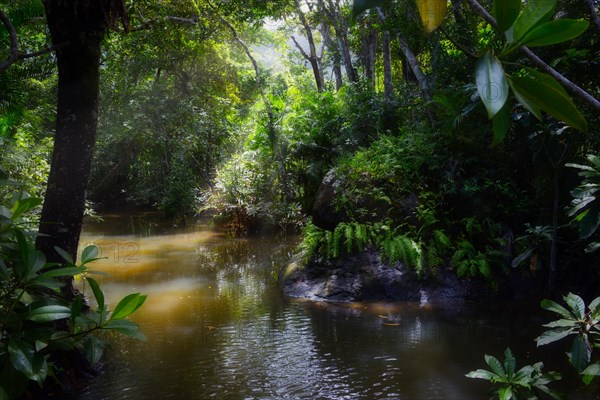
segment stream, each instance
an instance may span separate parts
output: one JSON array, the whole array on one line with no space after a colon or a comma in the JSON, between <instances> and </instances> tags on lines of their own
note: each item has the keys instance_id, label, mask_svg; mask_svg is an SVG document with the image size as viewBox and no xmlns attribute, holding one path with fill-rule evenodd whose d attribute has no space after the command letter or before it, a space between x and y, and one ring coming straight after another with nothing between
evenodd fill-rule
<instances>
[{"instance_id":1,"label":"stream","mask_svg":"<svg viewBox=\"0 0 600 400\"><path fill-rule=\"evenodd\" d=\"M146 304L132 316L149 340L145 343L127 339L117 339L107 354L102 374L80 393L79 400L248 399L485 399L489 385L483 381L468 379L463 375L472 370L485 367L483 354L500 355L508 345L516 353L519 366L543 358L533 340L540 332L540 324L548 321L548 315L531 318L529 311L515 305L481 309L474 306L445 309L425 304L411 303L323 304L283 298L273 277L276 270L292 257L298 238L233 238L206 223L178 228L155 213L103 215L103 222L86 222L79 249L90 243L98 245L104 258L89 267L110 275L97 277L112 307L128 293L139 292L149 295ZM89 294L89 289L79 282L79 288ZM563 360L564 352L555 356Z\"/></svg>"}]
</instances>

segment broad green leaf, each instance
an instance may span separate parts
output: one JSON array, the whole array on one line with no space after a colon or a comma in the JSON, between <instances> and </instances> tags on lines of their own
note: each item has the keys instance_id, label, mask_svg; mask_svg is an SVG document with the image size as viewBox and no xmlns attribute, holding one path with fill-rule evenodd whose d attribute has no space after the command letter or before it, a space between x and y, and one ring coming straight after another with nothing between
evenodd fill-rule
<instances>
[{"instance_id":1,"label":"broad green leaf","mask_svg":"<svg viewBox=\"0 0 600 400\"><path fill-rule=\"evenodd\" d=\"M22 199L17 200L13 205L12 210L11 208L12 213L11 218L13 221L18 219L25 213L38 206L42 203L42 199L33 197Z\"/></svg>"},{"instance_id":2,"label":"broad green leaf","mask_svg":"<svg viewBox=\"0 0 600 400\"><path fill-rule=\"evenodd\" d=\"M495 374L501 377L505 376L507 374L506 373L502 365L498 359L494 357L489 355L485 355L484 357L486 362L490 367Z\"/></svg>"},{"instance_id":3,"label":"broad green leaf","mask_svg":"<svg viewBox=\"0 0 600 400\"><path fill-rule=\"evenodd\" d=\"M122 299L116 307L112 315L111 316L111 320L126 318L138 309L143 304L146 299L146 295L140 295L139 293L135 293L129 295Z\"/></svg>"},{"instance_id":4,"label":"broad green leaf","mask_svg":"<svg viewBox=\"0 0 600 400\"><path fill-rule=\"evenodd\" d=\"M529 249L516 257L512 260L511 265L514 268L518 267L520 264L531 256L535 250L536 249Z\"/></svg>"},{"instance_id":5,"label":"broad green leaf","mask_svg":"<svg viewBox=\"0 0 600 400\"><path fill-rule=\"evenodd\" d=\"M10 360L14 368L18 371L22 373L29 379L33 376L33 357L34 351L28 344L11 338L8 344L8 352Z\"/></svg>"},{"instance_id":6,"label":"broad green leaf","mask_svg":"<svg viewBox=\"0 0 600 400\"><path fill-rule=\"evenodd\" d=\"M14 292L18 297L20 302L26 306L32 304L34 301L33 297L24 289L18 289Z\"/></svg>"},{"instance_id":7,"label":"broad green leaf","mask_svg":"<svg viewBox=\"0 0 600 400\"><path fill-rule=\"evenodd\" d=\"M511 348L507 348L505 351L504 356L505 357L504 361L504 365L506 373L508 377L508 379L512 379L513 376L515 371L516 365L516 360L513 354L510 349Z\"/></svg>"},{"instance_id":8,"label":"broad green leaf","mask_svg":"<svg viewBox=\"0 0 600 400\"><path fill-rule=\"evenodd\" d=\"M599 319L600 321L600 297L596 297L589 305L590 315L590 317L596 324Z\"/></svg>"},{"instance_id":9,"label":"broad green leaf","mask_svg":"<svg viewBox=\"0 0 600 400\"><path fill-rule=\"evenodd\" d=\"M541 346L561 340L566 337L572 334L578 333L573 329L568 329L560 330L554 329L556 330L552 330L546 331L539 336L536 340L537 346Z\"/></svg>"},{"instance_id":10,"label":"broad green leaf","mask_svg":"<svg viewBox=\"0 0 600 400\"><path fill-rule=\"evenodd\" d=\"M68 276L74 276L86 272L86 267L65 267L63 268L59 268L48 271L41 274L40 275L41 278L52 278Z\"/></svg>"},{"instance_id":11,"label":"broad green leaf","mask_svg":"<svg viewBox=\"0 0 600 400\"><path fill-rule=\"evenodd\" d=\"M589 22L580 20L566 19L557 20L545 22L536 27L524 36L521 41L524 46L534 47L551 45L570 40L582 34L589 26Z\"/></svg>"},{"instance_id":12,"label":"broad green leaf","mask_svg":"<svg viewBox=\"0 0 600 400\"><path fill-rule=\"evenodd\" d=\"M123 319L118 320L111 320L106 324L105 329L110 329L129 337L142 341L147 341L146 336L139 330L139 326L135 323L131 321Z\"/></svg>"},{"instance_id":13,"label":"broad green leaf","mask_svg":"<svg viewBox=\"0 0 600 400\"><path fill-rule=\"evenodd\" d=\"M93 292L100 311L103 311L105 308L105 300L104 295L98 283L93 279L88 277L87 280Z\"/></svg>"},{"instance_id":14,"label":"broad green leaf","mask_svg":"<svg viewBox=\"0 0 600 400\"><path fill-rule=\"evenodd\" d=\"M36 322L40 322L40 323L63 319L71 316L71 309L67 307L59 305L47 305L30 310L26 315L26 319Z\"/></svg>"},{"instance_id":15,"label":"broad green leaf","mask_svg":"<svg viewBox=\"0 0 600 400\"><path fill-rule=\"evenodd\" d=\"M36 340L35 343L35 351L39 352L47 347L48 347L48 343L38 340Z\"/></svg>"},{"instance_id":16,"label":"broad green leaf","mask_svg":"<svg viewBox=\"0 0 600 400\"><path fill-rule=\"evenodd\" d=\"M511 387L509 386L507 387L503 387L498 390L499 399L502 400L511 400L513 397L513 392Z\"/></svg>"},{"instance_id":17,"label":"broad green leaf","mask_svg":"<svg viewBox=\"0 0 600 400\"><path fill-rule=\"evenodd\" d=\"M84 264L89 262L93 260L96 260L99 252L97 246L93 245L88 245L82 252L81 258L81 262Z\"/></svg>"},{"instance_id":18,"label":"broad green leaf","mask_svg":"<svg viewBox=\"0 0 600 400\"><path fill-rule=\"evenodd\" d=\"M587 368L581 372L581 374L585 375L589 375L600 376L600 363L595 363L590 365Z\"/></svg>"},{"instance_id":19,"label":"broad green leaf","mask_svg":"<svg viewBox=\"0 0 600 400\"><path fill-rule=\"evenodd\" d=\"M542 325L543 327L552 328L565 328L570 327L574 328L578 327L578 323L573 320L561 319L549 323L547 324Z\"/></svg>"},{"instance_id":20,"label":"broad green leaf","mask_svg":"<svg viewBox=\"0 0 600 400\"><path fill-rule=\"evenodd\" d=\"M578 335L574 340L571 348L570 357L570 363L574 366L578 373L581 373L587 366L590 360L591 354L591 347L586 334Z\"/></svg>"},{"instance_id":21,"label":"broad green leaf","mask_svg":"<svg viewBox=\"0 0 600 400\"><path fill-rule=\"evenodd\" d=\"M592 253L600 249L600 242L592 242L587 245L584 250L587 253Z\"/></svg>"},{"instance_id":22,"label":"broad green leaf","mask_svg":"<svg viewBox=\"0 0 600 400\"><path fill-rule=\"evenodd\" d=\"M57 246L54 246L55 251L68 263L70 264L74 264L73 258L64 250Z\"/></svg>"},{"instance_id":23,"label":"broad green leaf","mask_svg":"<svg viewBox=\"0 0 600 400\"><path fill-rule=\"evenodd\" d=\"M534 102L528 98L523 96L515 87L512 80L510 76L508 76L507 79L515 97L520 104L522 105L535 116L538 120L542 121L542 112L540 107Z\"/></svg>"},{"instance_id":24,"label":"broad green leaf","mask_svg":"<svg viewBox=\"0 0 600 400\"><path fill-rule=\"evenodd\" d=\"M83 345L83 349L86 357L92 366L96 365L102 357L104 351L105 343L94 335L88 335L85 339Z\"/></svg>"},{"instance_id":25,"label":"broad green leaf","mask_svg":"<svg viewBox=\"0 0 600 400\"><path fill-rule=\"evenodd\" d=\"M0 400L10 400L8 395L4 389L0 386Z\"/></svg>"},{"instance_id":26,"label":"broad green leaf","mask_svg":"<svg viewBox=\"0 0 600 400\"><path fill-rule=\"evenodd\" d=\"M585 370L581 372L582 377L582 381L587 385L588 385L594 380L596 376L600 376L600 363L596 363L588 366Z\"/></svg>"},{"instance_id":27,"label":"broad green leaf","mask_svg":"<svg viewBox=\"0 0 600 400\"><path fill-rule=\"evenodd\" d=\"M585 303L581 297L573 293L569 293L563 297L564 301L568 304L571 309L571 311L578 320L583 320L585 317Z\"/></svg>"},{"instance_id":28,"label":"broad green leaf","mask_svg":"<svg viewBox=\"0 0 600 400\"><path fill-rule=\"evenodd\" d=\"M480 379L484 379L489 381L497 377L497 374L494 374L493 372L481 369L477 369L479 370L472 371L465 375L469 378Z\"/></svg>"},{"instance_id":29,"label":"broad green leaf","mask_svg":"<svg viewBox=\"0 0 600 400\"><path fill-rule=\"evenodd\" d=\"M36 352L33 356L32 364L33 370L30 379L36 382L41 385L42 385L46 378L48 373L48 366L46 358L41 354Z\"/></svg>"},{"instance_id":30,"label":"broad green leaf","mask_svg":"<svg viewBox=\"0 0 600 400\"><path fill-rule=\"evenodd\" d=\"M579 235L580 239L586 239L592 236L597 230L600 225L600 214L597 208L593 207L594 208L589 209L587 213L581 218L579 225Z\"/></svg>"},{"instance_id":31,"label":"broad green leaf","mask_svg":"<svg viewBox=\"0 0 600 400\"><path fill-rule=\"evenodd\" d=\"M32 277L45 266L46 262L46 258L44 254L39 251L31 251L28 257L28 273L29 277Z\"/></svg>"},{"instance_id":32,"label":"broad green leaf","mask_svg":"<svg viewBox=\"0 0 600 400\"><path fill-rule=\"evenodd\" d=\"M509 130L512 117L512 101L508 98L505 103L501 110L494 116L492 121L493 129L493 136L492 147L497 145L503 142Z\"/></svg>"},{"instance_id":33,"label":"broad green leaf","mask_svg":"<svg viewBox=\"0 0 600 400\"><path fill-rule=\"evenodd\" d=\"M518 42L531 30L540 23L546 21L551 18L554 9L556 5L556 0L529 0L525 5L522 12L516 20L514 24L513 35L512 33L513 42Z\"/></svg>"},{"instance_id":34,"label":"broad green leaf","mask_svg":"<svg viewBox=\"0 0 600 400\"><path fill-rule=\"evenodd\" d=\"M526 76L522 77L512 76L509 81L514 92L518 95L518 99L526 99L526 103L521 103L528 108L528 104L533 104L541 109L553 117L583 132L587 132L588 128L586 120L569 97L565 95L563 91L557 89L555 85L546 81L542 81Z\"/></svg>"},{"instance_id":35,"label":"broad green leaf","mask_svg":"<svg viewBox=\"0 0 600 400\"><path fill-rule=\"evenodd\" d=\"M354 0L353 5L352 11L354 16L357 16L368 9L377 7L382 5L383 4L383 0Z\"/></svg>"},{"instance_id":36,"label":"broad green leaf","mask_svg":"<svg viewBox=\"0 0 600 400\"><path fill-rule=\"evenodd\" d=\"M501 32L507 31L513 24L517 18L520 12L521 8L521 0L494 0L494 15L498 24L498 26Z\"/></svg>"},{"instance_id":37,"label":"broad green leaf","mask_svg":"<svg viewBox=\"0 0 600 400\"><path fill-rule=\"evenodd\" d=\"M542 300L540 306L544 309L551 311L558 314L567 319L573 320L573 315L565 308L559 304L551 300L545 299L546 300Z\"/></svg>"},{"instance_id":38,"label":"broad green leaf","mask_svg":"<svg viewBox=\"0 0 600 400\"><path fill-rule=\"evenodd\" d=\"M488 50L480 59L477 65L476 74L476 82L479 95L487 110L489 119L492 118L502 109L508 98L508 85L501 62Z\"/></svg>"}]
</instances>

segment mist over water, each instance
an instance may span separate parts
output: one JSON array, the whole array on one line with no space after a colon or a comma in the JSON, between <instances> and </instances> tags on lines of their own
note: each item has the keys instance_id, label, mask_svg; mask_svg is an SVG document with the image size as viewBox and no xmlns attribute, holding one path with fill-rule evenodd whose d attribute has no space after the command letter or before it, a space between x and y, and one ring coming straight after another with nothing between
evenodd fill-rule
<instances>
[{"instance_id":1,"label":"mist over water","mask_svg":"<svg viewBox=\"0 0 600 400\"><path fill-rule=\"evenodd\" d=\"M232 238L205 225L176 228L155 215L107 215L102 223L87 223L80 243L98 244L105 259L94 264L93 269L109 273L110 277L99 277L109 302L113 305L127 293L140 292L148 295L148 301L133 317L148 338L148 343L120 339L109 352L102 375L80 394L80 400L157 399L478 399L486 398L488 384L463 377L470 370L484 367L483 353L500 355L508 344L518 354L529 354L534 360L538 355L533 339L536 335L525 313L520 317L511 310L505 313L460 309L442 310L426 304L403 303L345 304L321 304L282 298L272 273L287 261L294 250L297 238Z\"/></svg>"}]
</instances>

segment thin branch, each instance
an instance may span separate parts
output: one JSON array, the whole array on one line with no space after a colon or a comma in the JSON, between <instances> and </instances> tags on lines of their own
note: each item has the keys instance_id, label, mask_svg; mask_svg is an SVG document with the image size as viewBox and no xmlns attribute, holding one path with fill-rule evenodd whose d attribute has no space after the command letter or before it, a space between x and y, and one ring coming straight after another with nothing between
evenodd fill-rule
<instances>
[{"instance_id":1,"label":"thin branch","mask_svg":"<svg viewBox=\"0 0 600 400\"><path fill-rule=\"evenodd\" d=\"M4 72L7 69L14 63L18 60L19 55L18 44L18 38L17 33L15 28L8 17L4 12L0 10L0 19L5 26L9 34L11 45L10 52L8 56L4 61L0 63L0 73Z\"/></svg>"},{"instance_id":2,"label":"thin branch","mask_svg":"<svg viewBox=\"0 0 600 400\"><path fill-rule=\"evenodd\" d=\"M598 14L598 12L594 3L594 0L584 0L587 6L590 13L590 17L595 26L596 30L600 31L600 17Z\"/></svg>"},{"instance_id":3,"label":"thin branch","mask_svg":"<svg viewBox=\"0 0 600 400\"><path fill-rule=\"evenodd\" d=\"M444 35L455 47L461 51L470 58L476 59L480 58L477 55L467 48L458 42L453 39L447 32L446 30L441 27L439 28L438 28Z\"/></svg>"},{"instance_id":4,"label":"thin branch","mask_svg":"<svg viewBox=\"0 0 600 400\"><path fill-rule=\"evenodd\" d=\"M35 57L58 50L67 46L68 46L69 42L64 42L59 44L55 45L48 46L42 49L35 52L29 53L20 53L18 57L19 60L22 60Z\"/></svg>"},{"instance_id":5,"label":"thin branch","mask_svg":"<svg viewBox=\"0 0 600 400\"><path fill-rule=\"evenodd\" d=\"M196 25L200 19L196 18L185 18L173 16L167 16L163 18L164 20L174 22L178 24L189 25Z\"/></svg>"},{"instance_id":6,"label":"thin branch","mask_svg":"<svg viewBox=\"0 0 600 400\"><path fill-rule=\"evenodd\" d=\"M295 37L296 36L291 36L291 38L295 45L298 49L304 58L309 61L311 60L311 58L305 51L298 42Z\"/></svg>"},{"instance_id":7,"label":"thin branch","mask_svg":"<svg viewBox=\"0 0 600 400\"><path fill-rule=\"evenodd\" d=\"M526 55L532 63L540 69L553 77L568 91L577 96L597 111L600 111L600 101L595 98L583 89L571 81L547 64L528 48L526 46L522 46L519 50ZM490 14L479 4L477 0L466 0L477 13L479 15L494 28L498 29L497 23L494 17Z\"/></svg>"}]
</instances>

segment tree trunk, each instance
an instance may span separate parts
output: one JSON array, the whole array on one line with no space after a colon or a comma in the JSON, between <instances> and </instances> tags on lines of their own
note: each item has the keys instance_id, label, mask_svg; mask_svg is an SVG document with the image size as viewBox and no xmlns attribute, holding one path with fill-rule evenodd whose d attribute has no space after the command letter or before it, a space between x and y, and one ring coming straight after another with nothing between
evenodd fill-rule
<instances>
[{"instance_id":1,"label":"tree trunk","mask_svg":"<svg viewBox=\"0 0 600 400\"><path fill-rule=\"evenodd\" d=\"M384 67L384 95L385 103L389 106L393 98L393 76L392 69L391 46L391 39L389 31L385 29L382 35L382 52ZM383 12L379 7L377 10L381 24L384 25L385 20Z\"/></svg>"},{"instance_id":2,"label":"tree trunk","mask_svg":"<svg viewBox=\"0 0 600 400\"><path fill-rule=\"evenodd\" d=\"M45 0L45 5L48 24L53 44L69 43L56 51L58 70L58 88L56 132L50 173L40 221L39 234L35 246L46 255L48 261L63 261L53 248L59 246L75 259L84 214L85 194L90 173L97 127L98 108L100 50L101 41L106 30L105 14L97 2L69 2L57 0Z\"/></svg>"},{"instance_id":3,"label":"tree trunk","mask_svg":"<svg viewBox=\"0 0 600 400\"><path fill-rule=\"evenodd\" d=\"M349 49L347 33L348 28L345 20L342 15L337 2L335 3L331 0L327 0L328 7L323 7L329 18L334 29L341 54L347 77L351 82L356 83L358 82L358 76L353 65L352 56Z\"/></svg>"},{"instance_id":4,"label":"tree trunk","mask_svg":"<svg viewBox=\"0 0 600 400\"><path fill-rule=\"evenodd\" d=\"M324 23L321 24L320 32L323 38L324 43L331 53L332 55L333 64L332 68L335 79L336 90L339 91L343 85L342 72L341 68L342 62L338 45L331 39L330 28Z\"/></svg>"},{"instance_id":5,"label":"tree trunk","mask_svg":"<svg viewBox=\"0 0 600 400\"><path fill-rule=\"evenodd\" d=\"M373 29L369 21L365 21L365 26L361 29L362 33L362 58L363 70L365 79L371 86L375 86L375 63L377 43L377 31Z\"/></svg>"},{"instance_id":6,"label":"tree trunk","mask_svg":"<svg viewBox=\"0 0 600 400\"><path fill-rule=\"evenodd\" d=\"M305 32L309 47L309 53L307 54L293 36L292 38L304 57L308 60L311 65L319 94L324 90L324 81L320 66L313 35L312 30L301 7L299 0L295 0L295 5L301 23Z\"/></svg>"}]
</instances>

